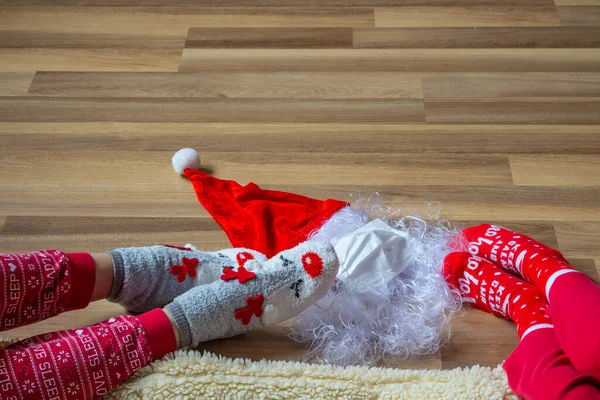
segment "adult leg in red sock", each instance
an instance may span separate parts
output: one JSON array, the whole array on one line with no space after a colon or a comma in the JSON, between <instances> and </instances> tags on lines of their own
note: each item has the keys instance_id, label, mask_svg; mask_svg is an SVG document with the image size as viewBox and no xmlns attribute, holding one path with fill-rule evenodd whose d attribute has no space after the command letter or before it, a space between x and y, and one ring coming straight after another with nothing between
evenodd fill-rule
<instances>
[{"instance_id":1,"label":"adult leg in red sock","mask_svg":"<svg viewBox=\"0 0 600 400\"><path fill-rule=\"evenodd\" d=\"M600 314L597 310L600 306L600 286L586 275L574 269L564 258L561 253L526 236L500 227L485 224L463 230L463 232L469 243L470 252L493 262L504 269L520 275L543 291L550 305L549 314L553 320L556 339L573 364L575 368L600 380Z\"/></svg>"},{"instance_id":2,"label":"adult leg in red sock","mask_svg":"<svg viewBox=\"0 0 600 400\"><path fill-rule=\"evenodd\" d=\"M475 307L515 322L521 342L515 351L508 359L504 365L511 388L518 394L527 399L542 399L546 400L561 399L600 399L600 389L596 380L591 376L576 370L557 343L550 318L545 314L546 302L540 290L533 286L499 269L488 261L464 252L456 252L445 257L444 274L449 284L459 289L463 300Z\"/></svg>"}]
</instances>

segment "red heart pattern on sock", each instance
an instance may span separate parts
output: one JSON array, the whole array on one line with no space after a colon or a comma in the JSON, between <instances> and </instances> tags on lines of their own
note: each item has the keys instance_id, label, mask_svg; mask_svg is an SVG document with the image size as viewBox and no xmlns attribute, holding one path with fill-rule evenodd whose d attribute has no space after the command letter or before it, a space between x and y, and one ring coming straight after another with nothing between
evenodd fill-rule
<instances>
[{"instance_id":1,"label":"red heart pattern on sock","mask_svg":"<svg viewBox=\"0 0 600 400\"><path fill-rule=\"evenodd\" d=\"M264 296L261 294L255 296L247 298L246 301L248 307L236 311L234 315L236 319L241 319L244 326L249 324L253 315L257 317L262 317L262 308L264 301Z\"/></svg>"},{"instance_id":2,"label":"red heart pattern on sock","mask_svg":"<svg viewBox=\"0 0 600 400\"><path fill-rule=\"evenodd\" d=\"M196 269L199 264L199 260L195 258L191 258L183 257L181 265L175 265L171 266L170 271L172 274L177 275L177 279L179 283L183 283L188 275L192 278L196 277Z\"/></svg>"},{"instance_id":3,"label":"red heart pattern on sock","mask_svg":"<svg viewBox=\"0 0 600 400\"><path fill-rule=\"evenodd\" d=\"M254 272L248 271L243 267L239 267L236 272L231 268L224 268L221 277L222 280L227 281L232 280L237 278L239 283L243 283L256 277L256 275Z\"/></svg>"}]
</instances>

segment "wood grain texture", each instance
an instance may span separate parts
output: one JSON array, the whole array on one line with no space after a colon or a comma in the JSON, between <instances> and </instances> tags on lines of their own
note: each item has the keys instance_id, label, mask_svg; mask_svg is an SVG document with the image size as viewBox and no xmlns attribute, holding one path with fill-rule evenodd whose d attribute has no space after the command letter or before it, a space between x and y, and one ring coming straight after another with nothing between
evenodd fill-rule
<instances>
[{"instance_id":1,"label":"wood grain texture","mask_svg":"<svg viewBox=\"0 0 600 400\"><path fill-rule=\"evenodd\" d=\"M250 152L265 152L282 153L292 148L297 152L322 152L351 154L356 153L383 154L400 152L408 150L416 154L567 154L584 154L595 155L600 152L600 137L597 126L559 125L468 125L360 124L336 123L315 124L273 123L248 124L242 123L114 123L106 122L70 123L0 123L0 140L11 143L13 151L41 150L45 151L64 150L125 151L176 151L182 144L211 152L239 152L240 148Z\"/></svg>"},{"instance_id":2,"label":"wood grain texture","mask_svg":"<svg viewBox=\"0 0 600 400\"><path fill-rule=\"evenodd\" d=\"M222 28L235 27L341 27L374 26L374 14L372 8L348 8L262 7L258 9L238 7L233 8L213 7L85 7L38 6L40 7L5 7L0 14L0 26L2 30L22 30L25 26L31 31L77 33L147 34L162 35L186 34L190 27L213 27Z\"/></svg>"},{"instance_id":3,"label":"wood grain texture","mask_svg":"<svg viewBox=\"0 0 600 400\"><path fill-rule=\"evenodd\" d=\"M262 71L266 72L279 71L338 71L342 72L359 71L430 72L596 72L600 69L600 48L592 49L355 49L246 49L225 49L221 50L203 49L184 49L179 71Z\"/></svg>"},{"instance_id":4,"label":"wood grain texture","mask_svg":"<svg viewBox=\"0 0 600 400\"><path fill-rule=\"evenodd\" d=\"M225 28L221 29L201 28L191 28L188 33L185 48L347 48L352 47L353 37L353 28Z\"/></svg>"},{"instance_id":5,"label":"wood grain texture","mask_svg":"<svg viewBox=\"0 0 600 400\"><path fill-rule=\"evenodd\" d=\"M262 184L257 176L252 178L267 189L290 191L315 198L348 198L349 192L356 196L367 195L376 191L382 195L388 205L401 208L406 212L437 214L441 213L442 217L454 220L486 220L492 218L505 221L542 221L546 220L569 221L600 221L600 206L597 201L600 191L598 187L527 187L500 185L493 186L465 185L397 185L387 186L370 183L361 186L351 185L314 185ZM198 203L188 182L183 179L173 179L173 172L154 166L151 184L138 184L134 182L150 174L137 173L132 180L122 174L118 180L115 176L111 185L103 184L100 197L98 193L98 180L109 181L111 176L102 176L98 168L90 169L87 178L60 183L64 196L49 198L45 192L55 187L51 182L39 180L31 183L31 187L23 186L14 174L12 182L2 183L0 187L0 206L5 214L19 216L90 216L115 217L123 215L134 217L194 217L205 218L210 216ZM162 165L170 162L170 155L166 153L153 160ZM211 163L206 166L226 180L232 176L221 176L218 163ZM147 169L147 164L137 163ZM14 164L23 168L24 163ZM61 166L62 171L66 170L67 166ZM248 183L240 178L240 183Z\"/></svg>"},{"instance_id":6,"label":"wood grain texture","mask_svg":"<svg viewBox=\"0 0 600 400\"><path fill-rule=\"evenodd\" d=\"M461 227L487 222L517 230L562 251L575 267L597 280L600 263L600 165L600 51L599 0L507 0L51 0L3 0L0 11L0 251L26 251L53 247L69 251L105 251L114 247L167 243L192 243L208 251L230 246L226 235L197 200L189 181L174 174L170 165L172 153L185 146L199 149L204 169L218 177L323 199L365 197L377 191L386 204L408 214L439 216ZM388 357L380 365L402 368L450 368L477 364L494 366L504 361L518 343L514 324L467 307L453 318L449 342L436 354L405 361ZM284 325L234 338L206 343L202 348L228 356L254 359L299 360L306 349L288 338ZM93 323L124 312L120 307L101 300L84 310L71 312L34 325L1 334L7 337L20 337Z\"/></svg>"},{"instance_id":7,"label":"wood grain texture","mask_svg":"<svg viewBox=\"0 0 600 400\"><path fill-rule=\"evenodd\" d=\"M375 27L469 27L492 26L560 26L560 20L555 7L519 6L502 7L494 6L481 6L463 7L455 6L433 7L415 7L375 8Z\"/></svg>"},{"instance_id":8,"label":"wood grain texture","mask_svg":"<svg viewBox=\"0 0 600 400\"><path fill-rule=\"evenodd\" d=\"M558 6L600 6L600 0L554 0L554 3Z\"/></svg>"},{"instance_id":9,"label":"wood grain texture","mask_svg":"<svg viewBox=\"0 0 600 400\"><path fill-rule=\"evenodd\" d=\"M600 27L600 5L596 5L594 6L573 6L559 7L558 9L562 26L589 26Z\"/></svg>"},{"instance_id":10,"label":"wood grain texture","mask_svg":"<svg viewBox=\"0 0 600 400\"><path fill-rule=\"evenodd\" d=\"M589 99L581 98L565 100L558 98L526 98L524 99L431 99L426 101L426 117L428 123L491 124L497 123L504 124L600 124L600 99Z\"/></svg>"},{"instance_id":11,"label":"wood grain texture","mask_svg":"<svg viewBox=\"0 0 600 400\"><path fill-rule=\"evenodd\" d=\"M65 122L69 121L90 122L108 121L135 122L229 122L237 121L250 122L282 121L303 123L347 121L363 123L367 122L407 123L424 122L423 102L419 99L335 100L322 100L314 99L303 101L298 100L242 99L221 99L153 98L149 99L135 98L100 99L78 98L68 98L52 99L32 96L28 97L0 97L0 119L5 121L52 122Z\"/></svg>"},{"instance_id":12,"label":"wood grain texture","mask_svg":"<svg viewBox=\"0 0 600 400\"><path fill-rule=\"evenodd\" d=\"M594 27L564 27L496 27L422 28L418 27L408 28L354 28L353 33L353 44L355 48L499 48L595 48L600 47L600 28Z\"/></svg>"},{"instance_id":13,"label":"wood grain texture","mask_svg":"<svg viewBox=\"0 0 600 400\"><path fill-rule=\"evenodd\" d=\"M450 328L451 335L449 344L441 349L442 359L442 367L446 369L469 366L477 364L489 366L497 366L498 354L510 354L518 343L518 338L514 329L514 325L510 322L480 311L470 307L464 307L454 318Z\"/></svg>"},{"instance_id":14,"label":"wood grain texture","mask_svg":"<svg viewBox=\"0 0 600 400\"><path fill-rule=\"evenodd\" d=\"M151 73L57 73L38 72L28 93L37 96L78 97L179 98L210 98L225 99L229 98L266 99L370 99L423 98L421 74L415 73L371 72L361 73L310 72L300 73Z\"/></svg>"},{"instance_id":15,"label":"wood grain texture","mask_svg":"<svg viewBox=\"0 0 600 400\"><path fill-rule=\"evenodd\" d=\"M600 98L600 73L435 73L423 75L423 87L426 98L527 98L556 97L563 98L567 97L580 98L590 97Z\"/></svg>"},{"instance_id":16,"label":"wood grain texture","mask_svg":"<svg viewBox=\"0 0 600 400\"><path fill-rule=\"evenodd\" d=\"M52 0L52 4L67 6L103 6L166 7L194 8L199 7L247 7L260 9L264 7L363 7L390 6L427 5L431 6L452 5L509 5L513 6L528 5L541 5L550 6L554 5L553 0L287 0L283 1L277 0ZM26 6L47 5L45 0L3 0L2 4L16 6ZM596 0L562 0L566 1L598 1Z\"/></svg>"},{"instance_id":17,"label":"wood grain texture","mask_svg":"<svg viewBox=\"0 0 600 400\"><path fill-rule=\"evenodd\" d=\"M20 48L0 48L0 71L11 71L15 72L26 71L121 71L177 71L182 50L148 50L126 49L70 49Z\"/></svg>"},{"instance_id":18,"label":"wood grain texture","mask_svg":"<svg viewBox=\"0 0 600 400\"><path fill-rule=\"evenodd\" d=\"M141 236L140 232L134 233L95 233L90 230L77 234L69 233L51 234L5 235L0 242L3 249L8 252L21 252L30 251L41 248L59 248L68 251L104 252L111 249L130 246L143 246L149 243L155 244L165 242L169 243L184 244L189 242L202 244L207 250L216 251L226 246L227 238L216 226L214 231L201 231L202 224L199 229L192 231L178 231L174 229L170 231L159 230L155 231L147 230ZM132 221L125 218L124 222Z\"/></svg>"},{"instance_id":19,"label":"wood grain texture","mask_svg":"<svg viewBox=\"0 0 600 400\"><path fill-rule=\"evenodd\" d=\"M13 216L3 219L4 224L2 234L8 236L30 236L47 235L51 236L64 235L79 235L92 234L100 236L105 234L126 236L131 233L141 234L150 231L158 233L200 232L221 233L221 229L217 222L211 218L141 218L137 217L123 218L105 218L91 217L87 218L75 217L24 217Z\"/></svg>"},{"instance_id":20,"label":"wood grain texture","mask_svg":"<svg viewBox=\"0 0 600 400\"><path fill-rule=\"evenodd\" d=\"M0 96L22 96L26 95L34 76L34 72L0 72Z\"/></svg>"},{"instance_id":21,"label":"wood grain texture","mask_svg":"<svg viewBox=\"0 0 600 400\"><path fill-rule=\"evenodd\" d=\"M592 258L587 259L571 257L567 256L566 258L569 263L576 269L584 273L596 281L596 283L600 283L599 276L594 259Z\"/></svg>"},{"instance_id":22,"label":"wood grain texture","mask_svg":"<svg viewBox=\"0 0 600 400\"><path fill-rule=\"evenodd\" d=\"M510 160L511 170L513 175L514 183L518 185L528 185L533 186L537 185L578 186L600 186L600 157L596 156L576 155L571 156L559 155L537 155L533 156L517 155L511 155Z\"/></svg>"},{"instance_id":23,"label":"wood grain texture","mask_svg":"<svg viewBox=\"0 0 600 400\"><path fill-rule=\"evenodd\" d=\"M566 256L592 258L600 256L600 226L596 223L583 221L577 222L564 221L556 224L556 232L560 249Z\"/></svg>"},{"instance_id":24,"label":"wood grain texture","mask_svg":"<svg viewBox=\"0 0 600 400\"><path fill-rule=\"evenodd\" d=\"M0 30L0 48L23 49L120 49L131 49L140 51L145 49L162 50L174 50L181 51L186 39L185 33L167 34L140 33L136 34L126 33L97 33L75 32L66 33L61 32L16 30Z\"/></svg>"},{"instance_id":25,"label":"wood grain texture","mask_svg":"<svg viewBox=\"0 0 600 400\"><path fill-rule=\"evenodd\" d=\"M218 172L224 176L234 176L241 181L254 181L259 184L268 182L275 184L300 184L304 182L316 185L322 185L339 180L344 181L347 185L366 186L371 184L374 173L382 185L393 185L397 182L412 185L460 184L467 182L471 185L494 184L511 184L512 180L507 157L503 155L470 156L468 161L459 155L442 156L435 154L430 156L408 153L380 154L375 162L371 155L355 154L350 157L344 154L332 153L290 152L268 153L261 152L245 153L243 164L236 153L221 153L203 152L204 157L219 168ZM4 183L16 185L23 180L42 183L50 179L71 180L85 182L95 170L93 181L108 184L119 171L127 170L131 180L141 180L146 175L153 175L160 181L162 165L152 162L144 162L146 158L167 159L169 155L162 152L129 152L126 160L118 154L108 154L80 151L57 151L40 157L36 152L21 152L19 156L0 154ZM40 166L35 169L25 168L19 172L4 165L25 165L33 160ZM368 162L372 163L373 172L362 173L351 166ZM172 177L167 175L163 183L168 184ZM320 171L317 175L310 171Z\"/></svg>"}]
</instances>

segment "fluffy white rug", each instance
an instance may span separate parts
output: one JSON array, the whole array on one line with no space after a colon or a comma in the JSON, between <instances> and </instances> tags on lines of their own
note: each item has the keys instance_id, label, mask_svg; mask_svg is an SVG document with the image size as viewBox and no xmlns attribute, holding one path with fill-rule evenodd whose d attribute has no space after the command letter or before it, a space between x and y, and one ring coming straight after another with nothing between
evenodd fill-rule
<instances>
[{"instance_id":1,"label":"fluffy white rug","mask_svg":"<svg viewBox=\"0 0 600 400\"><path fill-rule=\"evenodd\" d=\"M505 375L500 367L492 368L476 366L469 368L449 370L406 370L382 368L352 367L339 367L295 362L265 361L254 362L242 359L232 359L196 351L179 351L144 368L108 395L107 399L163 399L167 398L190 399L299 399L322 400L339 399L433 399L437 400L448 399L518 399L508 387Z\"/></svg>"}]
</instances>

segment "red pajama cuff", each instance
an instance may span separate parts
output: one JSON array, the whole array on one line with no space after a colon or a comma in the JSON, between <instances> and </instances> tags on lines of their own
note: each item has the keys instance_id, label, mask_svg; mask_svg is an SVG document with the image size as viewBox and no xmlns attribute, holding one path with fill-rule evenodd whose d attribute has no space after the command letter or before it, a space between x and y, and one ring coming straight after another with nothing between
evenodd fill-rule
<instances>
[{"instance_id":1,"label":"red pajama cuff","mask_svg":"<svg viewBox=\"0 0 600 400\"><path fill-rule=\"evenodd\" d=\"M152 353L152 359L156 360L173 351L177 350L175 333L174 333L172 325L170 321L162 309L158 308L136 317L146 332L150 345Z\"/></svg>"},{"instance_id":2,"label":"red pajama cuff","mask_svg":"<svg viewBox=\"0 0 600 400\"><path fill-rule=\"evenodd\" d=\"M96 275L96 270L95 261L89 253L65 253L70 261L70 267L68 271L70 275L71 288L65 305L66 311L85 308L89 303L91 299L95 285Z\"/></svg>"}]
</instances>

